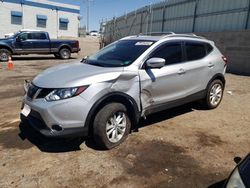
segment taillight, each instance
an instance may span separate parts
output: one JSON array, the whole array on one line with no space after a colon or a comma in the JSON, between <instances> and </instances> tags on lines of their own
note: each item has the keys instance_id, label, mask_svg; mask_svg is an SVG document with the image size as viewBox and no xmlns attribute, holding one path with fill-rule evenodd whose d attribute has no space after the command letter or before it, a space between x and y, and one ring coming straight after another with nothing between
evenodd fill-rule
<instances>
[{"instance_id":1,"label":"taillight","mask_svg":"<svg viewBox=\"0 0 250 188\"><path fill-rule=\"evenodd\" d=\"M76 41L76 48L79 48L79 41Z\"/></svg>"},{"instance_id":2,"label":"taillight","mask_svg":"<svg viewBox=\"0 0 250 188\"><path fill-rule=\"evenodd\" d=\"M228 59L224 56L222 56L222 58L226 65L227 63L228 65Z\"/></svg>"}]
</instances>

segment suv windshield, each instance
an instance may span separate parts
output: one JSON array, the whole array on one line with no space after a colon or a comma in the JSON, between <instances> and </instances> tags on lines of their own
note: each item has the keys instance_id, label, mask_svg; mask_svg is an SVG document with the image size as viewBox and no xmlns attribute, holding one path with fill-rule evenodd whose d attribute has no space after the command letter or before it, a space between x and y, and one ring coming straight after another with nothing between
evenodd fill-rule
<instances>
[{"instance_id":1,"label":"suv windshield","mask_svg":"<svg viewBox=\"0 0 250 188\"><path fill-rule=\"evenodd\" d=\"M122 40L124 41L119 41L112 44L104 48L95 54L87 58L84 62L88 64L105 67L118 67L127 66L134 62L141 54L145 51L154 43L153 41L131 40Z\"/></svg>"}]
</instances>

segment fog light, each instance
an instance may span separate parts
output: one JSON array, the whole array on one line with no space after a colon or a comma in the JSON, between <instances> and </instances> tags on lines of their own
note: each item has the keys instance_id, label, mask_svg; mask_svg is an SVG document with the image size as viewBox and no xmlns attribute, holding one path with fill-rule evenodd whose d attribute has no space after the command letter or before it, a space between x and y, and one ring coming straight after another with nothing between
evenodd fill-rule
<instances>
[{"instance_id":1,"label":"fog light","mask_svg":"<svg viewBox=\"0 0 250 188\"><path fill-rule=\"evenodd\" d=\"M62 131L64 129L59 125L53 125L52 128L53 130L58 131Z\"/></svg>"}]
</instances>

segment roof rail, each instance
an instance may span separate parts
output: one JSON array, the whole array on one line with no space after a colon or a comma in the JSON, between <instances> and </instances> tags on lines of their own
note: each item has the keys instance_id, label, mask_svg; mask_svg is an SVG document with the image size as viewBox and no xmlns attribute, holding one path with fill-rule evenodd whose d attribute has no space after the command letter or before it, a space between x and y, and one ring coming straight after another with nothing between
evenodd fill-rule
<instances>
[{"instance_id":1,"label":"roof rail","mask_svg":"<svg viewBox=\"0 0 250 188\"><path fill-rule=\"evenodd\" d=\"M165 36L164 38L167 37L188 37L193 38L206 39L204 37L195 35L196 34L190 33L186 33L188 34L174 34Z\"/></svg>"},{"instance_id":2,"label":"roof rail","mask_svg":"<svg viewBox=\"0 0 250 188\"><path fill-rule=\"evenodd\" d=\"M170 31L168 32L155 32L141 33L137 35L139 36L159 36L172 35L176 33Z\"/></svg>"}]
</instances>

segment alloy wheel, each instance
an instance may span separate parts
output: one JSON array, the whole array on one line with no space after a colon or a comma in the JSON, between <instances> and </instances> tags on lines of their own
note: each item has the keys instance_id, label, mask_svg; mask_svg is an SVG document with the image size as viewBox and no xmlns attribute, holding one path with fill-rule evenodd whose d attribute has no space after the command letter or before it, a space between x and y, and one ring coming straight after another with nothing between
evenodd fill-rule
<instances>
[{"instance_id":1,"label":"alloy wheel","mask_svg":"<svg viewBox=\"0 0 250 188\"><path fill-rule=\"evenodd\" d=\"M115 143L119 142L122 138L126 130L126 114L123 112L118 112L111 116L106 123L106 133L107 137L110 142Z\"/></svg>"}]
</instances>

